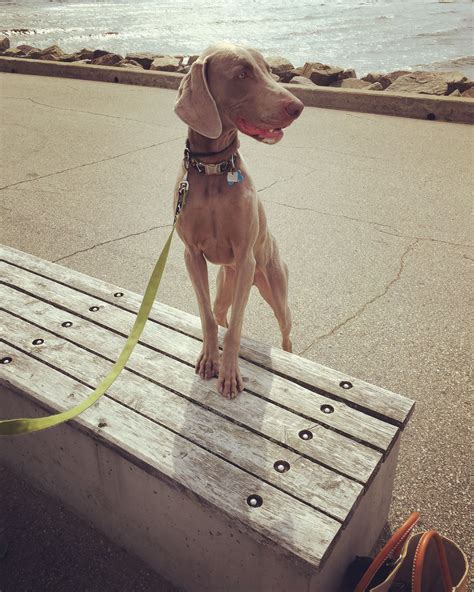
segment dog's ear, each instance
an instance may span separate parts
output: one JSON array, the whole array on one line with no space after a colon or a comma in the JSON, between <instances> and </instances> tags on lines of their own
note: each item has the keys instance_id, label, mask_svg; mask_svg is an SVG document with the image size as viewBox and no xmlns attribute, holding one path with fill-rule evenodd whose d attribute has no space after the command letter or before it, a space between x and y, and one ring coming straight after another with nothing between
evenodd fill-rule
<instances>
[{"instance_id":1,"label":"dog's ear","mask_svg":"<svg viewBox=\"0 0 474 592\"><path fill-rule=\"evenodd\" d=\"M179 118L195 131L206 137L214 139L218 138L222 133L222 125L218 110L214 99L211 94L207 82L206 77L207 57L203 61L199 60L193 63L190 70L183 79L179 87L177 100L174 109Z\"/></svg>"}]
</instances>

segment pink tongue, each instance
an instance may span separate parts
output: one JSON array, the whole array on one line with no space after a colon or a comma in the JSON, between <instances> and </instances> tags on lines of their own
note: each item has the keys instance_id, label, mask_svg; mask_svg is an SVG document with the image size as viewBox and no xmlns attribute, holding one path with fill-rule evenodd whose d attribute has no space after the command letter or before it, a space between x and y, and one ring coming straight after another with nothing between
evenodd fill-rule
<instances>
[{"instance_id":1,"label":"pink tongue","mask_svg":"<svg viewBox=\"0 0 474 592\"><path fill-rule=\"evenodd\" d=\"M257 127L247 122L243 122L242 127L244 132L251 135L257 135L262 137L269 138L273 137L278 134L277 132L263 129Z\"/></svg>"}]
</instances>

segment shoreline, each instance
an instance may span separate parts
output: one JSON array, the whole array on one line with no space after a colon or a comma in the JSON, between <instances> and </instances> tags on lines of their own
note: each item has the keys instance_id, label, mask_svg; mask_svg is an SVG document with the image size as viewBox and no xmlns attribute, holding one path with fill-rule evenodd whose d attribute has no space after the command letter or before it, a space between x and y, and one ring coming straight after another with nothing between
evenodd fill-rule
<instances>
[{"instance_id":1,"label":"shoreline","mask_svg":"<svg viewBox=\"0 0 474 592\"><path fill-rule=\"evenodd\" d=\"M460 97L474 100L474 81L460 71L396 70L391 72L370 72L358 79L355 69L315 62L307 62L303 65L296 66L283 56L268 56L267 60L271 67L273 76L278 82L296 84L310 88L315 87L326 87L383 92L411 93L427 95ZM169 55L147 52L129 52L124 56L107 50L83 48L73 53L67 53L56 44L43 49L26 44L21 44L11 48L9 37L0 35L0 57L8 57L24 59L102 66L140 70L186 74L198 55Z\"/></svg>"}]
</instances>

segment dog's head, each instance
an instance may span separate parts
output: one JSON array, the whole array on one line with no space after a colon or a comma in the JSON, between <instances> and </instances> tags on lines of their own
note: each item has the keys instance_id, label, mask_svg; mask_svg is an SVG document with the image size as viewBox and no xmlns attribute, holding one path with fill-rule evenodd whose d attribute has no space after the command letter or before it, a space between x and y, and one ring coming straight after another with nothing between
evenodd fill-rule
<instances>
[{"instance_id":1,"label":"dog's head","mask_svg":"<svg viewBox=\"0 0 474 592\"><path fill-rule=\"evenodd\" d=\"M211 138L217 138L225 131L235 128L259 141L275 145L283 136L283 129L291 124L302 112L303 104L274 79L269 66L258 51L234 45L220 44L211 47L204 51L181 82L175 107L176 114L190 127L202 135Z\"/></svg>"}]
</instances>

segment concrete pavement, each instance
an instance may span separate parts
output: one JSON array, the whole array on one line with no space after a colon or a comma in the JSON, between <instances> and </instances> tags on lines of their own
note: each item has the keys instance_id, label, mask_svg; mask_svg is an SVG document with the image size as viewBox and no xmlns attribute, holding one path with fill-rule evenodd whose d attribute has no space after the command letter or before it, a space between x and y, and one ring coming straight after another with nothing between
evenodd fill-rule
<instances>
[{"instance_id":1,"label":"concrete pavement","mask_svg":"<svg viewBox=\"0 0 474 592\"><path fill-rule=\"evenodd\" d=\"M422 512L422 527L436 528L469 551L468 501L469 457L469 306L472 229L469 221L473 179L473 128L467 125L307 108L279 145L269 147L243 137L241 147L266 208L270 226L290 269L290 299L294 320L294 351L320 363L414 398L418 404L403 441L389 526L396 527L412 509ZM1 160L0 195L3 243L141 293L170 226L172 192L185 138L185 127L171 111L176 91L55 78L0 74ZM185 270L180 241L176 237L159 297L165 303L197 315L196 301ZM255 291L249 302L244 329L245 335L278 345L278 327L268 307Z\"/></svg>"}]
</instances>

